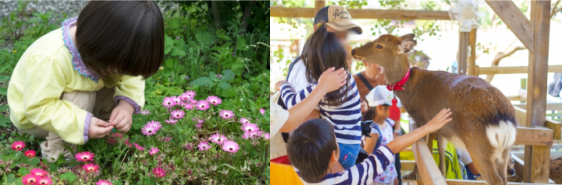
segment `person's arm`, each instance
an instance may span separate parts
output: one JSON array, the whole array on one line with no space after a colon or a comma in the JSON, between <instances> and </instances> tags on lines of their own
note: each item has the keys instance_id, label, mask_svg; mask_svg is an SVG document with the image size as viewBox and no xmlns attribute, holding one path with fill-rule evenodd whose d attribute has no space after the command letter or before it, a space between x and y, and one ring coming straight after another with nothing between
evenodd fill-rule
<instances>
[{"instance_id":1,"label":"person's arm","mask_svg":"<svg viewBox=\"0 0 562 185\"><path fill-rule=\"evenodd\" d=\"M371 132L370 135L372 137L365 137L365 144L364 148L367 153L370 154L374 152L376 144L378 140L379 136L378 132L375 131L376 133ZM375 130L374 129L370 129L373 130Z\"/></svg>"},{"instance_id":2,"label":"person's arm","mask_svg":"<svg viewBox=\"0 0 562 185\"><path fill-rule=\"evenodd\" d=\"M479 175L479 173L475 166L473 162L472 162L468 164L467 165L469 169L470 169L471 173L475 175Z\"/></svg>"},{"instance_id":3,"label":"person's arm","mask_svg":"<svg viewBox=\"0 0 562 185\"><path fill-rule=\"evenodd\" d=\"M128 103L134 108L134 114L138 114L144 105L145 99L144 95L145 83L142 76L130 76L126 75L121 77L121 79L117 83L115 87L114 99L116 105L120 105L122 101L123 102Z\"/></svg>"},{"instance_id":4,"label":"person's arm","mask_svg":"<svg viewBox=\"0 0 562 185\"><path fill-rule=\"evenodd\" d=\"M430 121L425 125L406 134L400 137L394 139L394 140L387 144L387 147L393 152L391 153L396 153L411 145L418 140L430 133L437 131L452 119L448 117L452 114L449 109L443 109Z\"/></svg>"}]
</instances>

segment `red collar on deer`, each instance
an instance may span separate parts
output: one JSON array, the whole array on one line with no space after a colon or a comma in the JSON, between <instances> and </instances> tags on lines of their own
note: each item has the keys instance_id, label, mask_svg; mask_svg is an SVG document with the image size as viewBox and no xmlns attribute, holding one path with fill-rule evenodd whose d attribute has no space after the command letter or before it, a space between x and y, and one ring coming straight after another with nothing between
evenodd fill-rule
<instances>
[{"instance_id":1,"label":"red collar on deer","mask_svg":"<svg viewBox=\"0 0 562 185\"><path fill-rule=\"evenodd\" d=\"M392 90L400 91L404 91L405 89L403 87L405 83L406 83L409 78L411 69L407 71L407 72L402 79L398 82L394 84L387 84L386 86L389 91L394 91Z\"/></svg>"}]
</instances>

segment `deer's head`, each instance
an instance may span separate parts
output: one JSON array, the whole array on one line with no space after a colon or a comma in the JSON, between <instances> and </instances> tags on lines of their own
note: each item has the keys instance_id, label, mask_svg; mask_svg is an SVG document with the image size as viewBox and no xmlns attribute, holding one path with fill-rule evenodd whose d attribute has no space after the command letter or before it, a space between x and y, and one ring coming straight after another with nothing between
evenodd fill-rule
<instances>
[{"instance_id":1,"label":"deer's head","mask_svg":"<svg viewBox=\"0 0 562 185\"><path fill-rule=\"evenodd\" d=\"M399 37L387 34L381 36L375 40L352 50L352 56L356 59L366 62L372 63L380 65L384 68L388 68L405 67L401 65L409 65L407 61L407 53L412 50L417 43L414 39L415 35L413 34L409 34ZM406 63L403 62L404 59Z\"/></svg>"}]
</instances>

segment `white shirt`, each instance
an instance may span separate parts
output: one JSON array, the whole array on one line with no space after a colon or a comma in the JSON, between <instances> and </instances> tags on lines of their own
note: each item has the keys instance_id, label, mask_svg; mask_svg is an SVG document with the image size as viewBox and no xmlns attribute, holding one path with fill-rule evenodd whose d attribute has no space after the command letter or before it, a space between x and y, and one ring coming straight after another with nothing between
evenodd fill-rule
<instances>
[{"instance_id":1,"label":"white shirt","mask_svg":"<svg viewBox=\"0 0 562 185\"><path fill-rule=\"evenodd\" d=\"M289 72L288 79L289 84L294 88L295 92L298 92L304 89L308 86L312 84L313 83L308 82L306 75L306 66L305 66L303 61L302 60L298 60L294 65L291 71Z\"/></svg>"}]
</instances>

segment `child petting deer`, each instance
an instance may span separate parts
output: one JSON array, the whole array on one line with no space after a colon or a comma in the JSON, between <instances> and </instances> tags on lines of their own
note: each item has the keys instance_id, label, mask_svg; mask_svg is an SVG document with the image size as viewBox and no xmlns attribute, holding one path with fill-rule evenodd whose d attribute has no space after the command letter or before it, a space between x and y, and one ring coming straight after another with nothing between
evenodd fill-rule
<instances>
[{"instance_id":1,"label":"child petting deer","mask_svg":"<svg viewBox=\"0 0 562 185\"><path fill-rule=\"evenodd\" d=\"M439 148L445 143L443 138L451 142L457 147L468 151L472 157L476 167L488 184L503 185L507 184L507 166L509 162L509 151L516 138L516 128L515 111L509 100L497 89L484 80L474 76L462 75L439 71L428 71L417 68L410 68L408 61L407 54L416 44L413 33L400 37L389 35L383 35L374 41L352 50L352 56L356 59L382 66L385 71L385 79L388 89L394 92L401 101L402 105L413 119L420 126L425 125L434 115L444 108L450 108L452 115L452 121L437 131L440 143ZM441 148L440 153L445 149Z\"/></svg>"}]
</instances>

